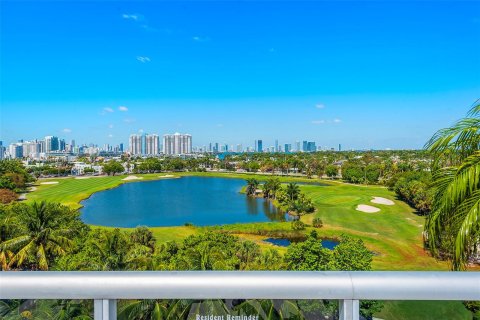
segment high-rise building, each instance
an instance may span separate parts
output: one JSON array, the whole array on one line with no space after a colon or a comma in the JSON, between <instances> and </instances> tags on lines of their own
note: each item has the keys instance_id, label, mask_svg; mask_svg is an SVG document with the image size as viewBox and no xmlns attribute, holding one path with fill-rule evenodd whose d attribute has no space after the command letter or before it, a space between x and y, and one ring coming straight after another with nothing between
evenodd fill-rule
<instances>
[{"instance_id":1,"label":"high-rise building","mask_svg":"<svg viewBox=\"0 0 480 320\"><path fill-rule=\"evenodd\" d=\"M10 144L9 149L10 158L15 159L21 159L23 156L23 144L19 142L20 143L14 143Z\"/></svg>"},{"instance_id":2,"label":"high-rise building","mask_svg":"<svg viewBox=\"0 0 480 320\"><path fill-rule=\"evenodd\" d=\"M5 148L3 147L3 143L4 142L0 141L0 160L4 159L5 155Z\"/></svg>"},{"instance_id":3,"label":"high-rise building","mask_svg":"<svg viewBox=\"0 0 480 320\"><path fill-rule=\"evenodd\" d=\"M275 141L275 152L279 152L279 143L277 139Z\"/></svg>"},{"instance_id":4,"label":"high-rise building","mask_svg":"<svg viewBox=\"0 0 480 320\"><path fill-rule=\"evenodd\" d=\"M41 145L39 141L35 140L33 141L26 141L22 143L22 156L25 157L34 158L38 158L41 151Z\"/></svg>"},{"instance_id":5,"label":"high-rise building","mask_svg":"<svg viewBox=\"0 0 480 320\"><path fill-rule=\"evenodd\" d=\"M316 143L314 142L308 142L307 144L307 148L306 152L315 152L316 150Z\"/></svg>"},{"instance_id":6,"label":"high-rise building","mask_svg":"<svg viewBox=\"0 0 480 320\"><path fill-rule=\"evenodd\" d=\"M58 137L52 136L46 136L45 139L45 151L46 153L58 151L60 150L59 147L59 141Z\"/></svg>"},{"instance_id":7,"label":"high-rise building","mask_svg":"<svg viewBox=\"0 0 480 320\"><path fill-rule=\"evenodd\" d=\"M292 145L290 144L285 144L284 149L285 153L290 153L292 150Z\"/></svg>"},{"instance_id":8,"label":"high-rise building","mask_svg":"<svg viewBox=\"0 0 480 320\"><path fill-rule=\"evenodd\" d=\"M129 140L129 148L130 154L135 155L141 155L143 146L142 145L142 136L137 134L131 134Z\"/></svg>"},{"instance_id":9,"label":"high-rise building","mask_svg":"<svg viewBox=\"0 0 480 320\"><path fill-rule=\"evenodd\" d=\"M125 144L121 143L119 145L119 150L122 154L124 150L124 145Z\"/></svg>"},{"instance_id":10,"label":"high-rise building","mask_svg":"<svg viewBox=\"0 0 480 320\"><path fill-rule=\"evenodd\" d=\"M304 140L302 146L302 150L303 152L307 152L308 150L308 141Z\"/></svg>"},{"instance_id":11,"label":"high-rise building","mask_svg":"<svg viewBox=\"0 0 480 320\"><path fill-rule=\"evenodd\" d=\"M61 151L65 151L66 149L66 143L64 139L59 139L59 145L58 150Z\"/></svg>"},{"instance_id":12,"label":"high-rise building","mask_svg":"<svg viewBox=\"0 0 480 320\"><path fill-rule=\"evenodd\" d=\"M242 144L237 144L237 148L236 152L238 153L242 153L243 152L243 148Z\"/></svg>"},{"instance_id":13,"label":"high-rise building","mask_svg":"<svg viewBox=\"0 0 480 320\"><path fill-rule=\"evenodd\" d=\"M342 151L342 147L341 144L339 144L338 151Z\"/></svg>"},{"instance_id":14,"label":"high-rise building","mask_svg":"<svg viewBox=\"0 0 480 320\"><path fill-rule=\"evenodd\" d=\"M168 134L164 135L163 140L163 150L164 154L169 155L192 154L192 135L187 134L174 133L176 134Z\"/></svg>"},{"instance_id":15,"label":"high-rise building","mask_svg":"<svg viewBox=\"0 0 480 320\"><path fill-rule=\"evenodd\" d=\"M146 135L145 140L146 147L145 147L147 156L148 155L158 155L160 151L159 144L160 146L160 142L159 137L157 134L148 134L150 135Z\"/></svg>"},{"instance_id":16,"label":"high-rise building","mask_svg":"<svg viewBox=\"0 0 480 320\"><path fill-rule=\"evenodd\" d=\"M295 146L295 150L296 152L300 152L301 150L300 141L296 141Z\"/></svg>"},{"instance_id":17,"label":"high-rise building","mask_svg":"<svg viewBox=\"0 0 480 320\"><path fill-rule=\"evenodd\" d=\"M261 140L256 140L256 151L261 153L262 151L263 153L263 141Z\"/></svg>"}]
</instances>

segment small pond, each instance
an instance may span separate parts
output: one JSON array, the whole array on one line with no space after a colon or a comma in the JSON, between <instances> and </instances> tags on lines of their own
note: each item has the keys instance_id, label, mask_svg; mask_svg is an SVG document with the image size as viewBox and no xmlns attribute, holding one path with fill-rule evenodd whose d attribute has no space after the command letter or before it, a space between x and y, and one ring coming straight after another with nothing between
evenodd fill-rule
<instances>
[{"instance_id":1,"label":"small pond","mask_svg":"<svg viewBox=\"0 0 480 320\"><path fill-rule=\"evenodd\" d=\"M269 238L262 241L266 242L282 247L287 247L292 243L302 242L300 241L296 241L286 238ZM339 244L339 242L334 240L328 239L321 239L322 241L322 246L327 249L332 250Z\"/></svg>"}]
</instances>

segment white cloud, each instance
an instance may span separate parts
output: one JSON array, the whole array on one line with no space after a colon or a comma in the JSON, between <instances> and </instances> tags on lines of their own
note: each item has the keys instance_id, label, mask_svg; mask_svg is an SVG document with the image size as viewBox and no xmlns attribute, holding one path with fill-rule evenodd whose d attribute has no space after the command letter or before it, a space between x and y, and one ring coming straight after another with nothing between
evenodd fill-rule
<instances>
[{"instance_id":1,"label":"white cloud","mask_svg":"<svg viewBox=\"0 0 480 320\"><path fill-rule=\"evenodd\" d=\"M137 14L122 14L122 18L129 20L131 20L138 21L140 18L141 17Z\"/></svg>"},{"instance_id":2,"label":"white cloud","mask_svg":"<svg viewBox=\"0 0 480 320\"><path fill-rule=\"evenodd\" d=\"M115 125L111 124L107 127L111 129L115 127L113 126Z\"/></svg>"},{"instance_id":3,"label":"white cloud","mask_svg":"<svg viewBox=\"0 0 480 320\"><path fill-rule=\"evenodd\" d=\"M139 129L138 131L139 133L143 133L145 131L143 129Z\"/></svg>"},{"instance_id":4,"label":"white cloud","mask_svg":"<svg viewBox=\"0 0 480 320\"><path fill-rule=\"evenodd\" d=\"M137 61L138 61L142 63L146 63L151 61L151 59L147 56L138 56L136 57Z\"/></svg>"},{"instance_id":5,"label":"white cloud","mask_svg":"<svg viewBox=\"0 0 480 320\"><path fill-rule=\"evenodd\" d=\"M320 103L318 104L317 104L314 106L318 109L324 109L325 107L325 105Z\"/></svg>"},{"instance_id":6,"label":"white cloud","mask_svg":"<svg viewBox=\"0 0 480 320\"><path fill-rule=\"evenodd\" d=\"M337 118L332 121L335 123L341 123L342 121L343 120Z\"/></svg>"},{"instance_id":7,"label":"white cloud","mask_svg":"<svg viewBox=\"0 0 480 320\"><path fill-rule=\"evenodd\" d=\"M325 120L314 120L310 123L317 125L324 124L325 122Z\"/></svg>"},{"instance_id":8,"label":"white cloud","mask_svg":"<svg viewBox=\"0 0 480 320\"><path fill-rule=\"evenodd\" d=\"M108 136L109 138L113 138L115 136L113 134L109 134Z\"/></svg>"},{"instance_id":9,"label":"white cloud","mask_svg":"<svg viewBox=\"0 0 480 320\"><path fill-rule=\"evenodd\" d=\"M68 128L64 128L62 131L62 132L67 133L71 133L72 131L72 130Z\"/></svg>"},{"instance_id":10,"label":"white cloud","mask_svg":"<svg viewBox=\"0 0 480 320\"><path fill-rule=\"evenodd\" d=\"M125 112L128 111L128 108L124 106L119 106L118 110L119 108L119 111Z\"/></svg>"},{"instance_id":11,"label":"white cloud","mask_svg":"<svg viewBox=\"0 0 480 320\"><path fill-rule=\"evenodd\" d=\"M191 38L193 39L192 40L196 42L206 42L210 40L209 37L195 36Z\"/></svg>"},{"instance_id":12,"label":"white cloud","mask_svg":"<svg viewBox=\"0 0 480 320\"><path fill-rule=\"evenodd\" d=\"M114 111L112 108L108 107L104 108L103 109L103 110L101 114L104 115L108 113L113 113Z\"/></svg>"},{"instance_id":13,"label":"white cloud","mask_svg":"<svg viewBox=\"0 0 480 320\"><path fill-rule=\"evenodd\" d=\"M126 118L125 117L124 122L128 124L133 123L137 120L134 119L132 118Z\"/></svg>"}]
</instances>

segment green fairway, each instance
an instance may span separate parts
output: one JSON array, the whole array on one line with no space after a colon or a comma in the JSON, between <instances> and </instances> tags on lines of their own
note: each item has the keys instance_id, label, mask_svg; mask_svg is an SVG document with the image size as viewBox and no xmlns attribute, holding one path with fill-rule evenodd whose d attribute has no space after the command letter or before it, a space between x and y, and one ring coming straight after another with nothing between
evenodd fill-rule
<instances>
[{"instance_id":1,"label":"green fairway","mask_svg":"<svg viewBox=\"0 0 480 320\"><path fill-rule=\"evenodd\" d=\"M463 305L460 301L389 301L384 303L384 307L382 311L374 316L387 320L437 320L441 319L450 320L467 320L472 319L472 315Z\"/></svg>"},{"instance_id":2,"label":"green fairway","mask_svg":"<svg viewBox=\"0 0 480 320\"><path fill-rule=\"evenodd\" d=\"M385 188L377 186L363 186L293 177L280 177L282 182L321 182L327 185L301 185L301 189L312 198L317 209L315 213L301 218L309 225L316 215L324 221L324 228L316 229L321 237L332 238L339 238L343 233L363 239L367 247L375 253L373 264L374 270L448 270L448 264L434 260L423 250L422 237L424 218L414 214L413 209L403 202L396 200L394 194ZM142 179L124 181L126 176L94 177L85 179L67 178L39 180L36 184L37 190L28 194L27 201L35 201L44 200L63 203L74 208L80 208L80 201L87 198L94 192L116 187L123 183L130 183L158 179L166 174L136 175ZM263 243L260 236L297 237L300 233L292 231L290 223L262 223L240 224L201 228L189 227L161 227L151 228L160 242L171 240L180 240L188 235L208 229L220 230L253 239L264 247L275 247L272 245ZM201 176L239 178L255 177L261 181L272 177L263 175L219 173L173 173L174 176L196 175ZM366 213L355 210L358 204L372 205L382 210L376 213ZM383 197L394 201L396 205L390 206L370 203L373 197ZM43 184L46 183L59 182L54 184ZM312 229L307 227L306 233Z\"/></svg>"},{"instance_id":3,"label":"green fairway","mask_svg":"<svg viewBox=\"0 0 480 320\"><path fill-rule=\"evenodd\" d=\"M80 201L86 199L92 194L96 192L113 188L125 183L132 183L138 181L146 181L160 178L161 174L151 174L149 175L141 175L142 179L125 181L126 176L104 176L80 178L63 178L43 179L38 181L35 185L36 190L27 194L27 201L42 201L59 202L74 208L81 208Z\"/></svg>"}]
</instances>

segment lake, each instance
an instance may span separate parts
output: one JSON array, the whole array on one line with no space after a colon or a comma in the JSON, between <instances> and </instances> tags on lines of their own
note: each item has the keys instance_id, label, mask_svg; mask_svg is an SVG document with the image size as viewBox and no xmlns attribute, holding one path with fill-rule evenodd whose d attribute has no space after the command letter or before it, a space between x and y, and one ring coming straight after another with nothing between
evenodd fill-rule
<instances>
[{"instance_id":1,"label":"lake","mask_svg":"<svg viewBox=\"0 0 480 320\"><path fill-rule=\"evenodd\" d=\"M283 221L288 220L287 216L275 208L270 202L263 199L248 197L244 194L239 193L242 187L246 185L245 180L241 179L198 177L183 177L178 179L166 179L151 181L125 183L116 188L95 193L89 198L80 203L84 206L81 210L82 219L85 223L94 225L118 227L155 226L178 226L190 223L199 226L254 222Z\"/></svg>"}]
</instances>

